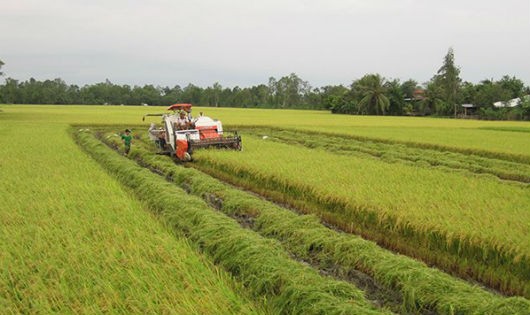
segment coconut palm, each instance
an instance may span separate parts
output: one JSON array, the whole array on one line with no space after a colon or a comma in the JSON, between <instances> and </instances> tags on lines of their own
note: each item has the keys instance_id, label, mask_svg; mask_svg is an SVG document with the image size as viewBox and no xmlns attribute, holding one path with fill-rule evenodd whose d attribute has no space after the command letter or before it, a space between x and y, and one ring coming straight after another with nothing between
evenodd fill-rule
<instances>
[{"instance_id":1,"label":"coconut palm","mask_svg":"<svg viewBox=\"0 0 530 315\"><path fill-rule=\"evenodd\" d=\"M424 98L418 103L419 107L418 109L423 115L428 114L436 113L437 114L446 115L450 113L451 109L450 105L444 101L443 96L443 88L438 84L434 82L429 82L425 91Z\"/></svg>"},{"instance_id":2,"label":"coconut palm","mask_svg":"<svg viewBox=\"0 0 530 315\"><path fill-rule=\"evenodd\" d=\"M384 86L385 79L378 74L368 74L356 82L355 87L361 98L358 104L360 113L364 113L380 115L380 114L385 115L385 113L389 108L390 102L386 95L386 89Z\"/></svg>"}]
</instances>

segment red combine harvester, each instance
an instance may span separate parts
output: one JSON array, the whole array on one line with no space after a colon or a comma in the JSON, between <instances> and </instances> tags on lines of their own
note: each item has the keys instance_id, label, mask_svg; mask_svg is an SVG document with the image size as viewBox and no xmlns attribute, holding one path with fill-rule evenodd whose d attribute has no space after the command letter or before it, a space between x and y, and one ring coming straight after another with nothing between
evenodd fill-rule
<instances>
[{"instance_id":1,"label":"red combine harvester","mask_svg":"<svg viewBox=\"0 0 530 315\"><path fill-rule=\"evenodd\" d=\"M221 122L205 116L201 116L191 119L189 115L192 105L190 104L173 104L166 109L173 113L159 114L145 114L142 120L147 116L162 116L163 129L150 132L161 133L162 138L166 143L162 145L163 153L175 157L182 161L191 161L194 149L212 147L233 149L238 150L242 149L241 137L235 132L230 135L226 135L223 130Z\"/></svg>"}]
</instances>

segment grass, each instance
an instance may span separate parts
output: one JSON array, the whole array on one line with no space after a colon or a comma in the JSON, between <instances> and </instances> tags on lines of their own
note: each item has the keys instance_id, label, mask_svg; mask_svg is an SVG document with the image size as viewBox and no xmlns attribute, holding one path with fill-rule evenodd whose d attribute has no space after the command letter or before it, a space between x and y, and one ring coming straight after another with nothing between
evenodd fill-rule
<instances>
[{"instance_id":1,"label":"grass","mask_svg":"<svg viewBox=\"0 0 530 315\"><path fill-rule=\"evenodd\" d=\"M61 313L90 314L104 313L187 314L262 314L267 312L244 296L242 286L195 251L185 238L175 234L158 222L134 196L106 173L74 144L67 131L68 125L34 121L26 122L7 120L0 114L0 206L0 307L2 314L38 314Z\"/></svg>"}]
</instances>

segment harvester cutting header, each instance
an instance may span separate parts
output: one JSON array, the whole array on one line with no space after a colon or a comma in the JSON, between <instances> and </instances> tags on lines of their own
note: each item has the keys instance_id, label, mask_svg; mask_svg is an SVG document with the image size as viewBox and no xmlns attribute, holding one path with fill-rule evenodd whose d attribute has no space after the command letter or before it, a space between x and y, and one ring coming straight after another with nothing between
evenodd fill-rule
<instances>
[{"instance_id":1,"label":"harvester cutting header","mask_svg":"<svg viewBox=\"0 0 530 315\"><path fill-rule=\"evenodd\" d=\"M241 150L242 147L241 138L236 132L230 135L226 135L223 130L221 122L206 116L201 115L193 119L191 113L191 104L182 103L184 104L174 104L166 108L172 113L158 114L145 114L142 120L145 121L146 116L162 116L162 128L156 129L152 123L149 130L150 136L154 137L164 153L175 157L182 161L191 161L193 151L198 148L206 148L211 147Z\"/></svg>"}]
</instances>

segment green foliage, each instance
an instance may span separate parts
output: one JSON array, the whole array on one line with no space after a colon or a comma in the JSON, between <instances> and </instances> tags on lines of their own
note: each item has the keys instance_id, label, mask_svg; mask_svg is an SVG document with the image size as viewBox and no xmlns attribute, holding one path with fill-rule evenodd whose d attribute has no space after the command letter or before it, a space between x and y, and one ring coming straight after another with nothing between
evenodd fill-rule
<instances>
[{"instance_id":1,"label":"green foliage","mask_svg":"<svg viewBox=\"0 0 530 315\"><path fill-rule=\"evenodd\" d=\"M502 90L510 92L509 93L509 99L518 98L516 97L521 97L525 88L524 82L514 76L511 77L507 75L504 75L497 83L501 88Z\"/></svg>"},{"instance_id":2,"label":"green foliage","mask_svg":"<svg viewBox=\"0 0 530 315\"><path fill-rule=\"evenodd\" d=\"M526 95L528 96L523 97L520 105L521 115L523 119L530 120L530 96Z\"/></svg>"},{"instance_id":3,"label":"green foliage","mask_svg":"<svg viewBox=\"0 0 530 315\"><path fill-rule=\"evenodd\" d=\"M459 111L459 107L457 103L457 99L460 91L460 86L461 80L459 76L461 70L454 64L454 53L452 48L449 48L448 52L444 58L443 64L433 79L433 83L438 84L443 88L444 101L449 107L454 109L454 116L456 117ZM437 108L437 113L448 114L447 106Z\"/></svg>"},{"instance_id":4,"label":"green foliage","mask_svg":"<svg viewBox=\"0 0 530 315\"><path fill-rule=\"evenodd\" d=\"M217 82L210 87L204 88L189 83L184 89L177 85L173 88L148 85L131 87L127 85L118 85L108 81L80 87L73 85L68 85L60 79L39 81L32 78L27 81L21 82L11 79L4 85L0 85L0 94L8 94L4 102L19 104L89 104L138 105L142 104L155 105L168 105L178 102L183 102L206 106L288 108L323 108L318 89L313 90L307 81L303 80L293 73L278 80L271 78L268 86L263 84L247 88L241 88L237 86L233 88L224 88Z\"/></svg>"},{"instance_id":5,"label":"green foliage","mask_svg":"<svg viewBox=\"0 0 530 315\"><path fill-rule=\"evenodd\" d=\"M12 103L16 103L21 97L21 91L18 87L18 81L10 78L6 78L5 84L0 86L0 93L1 101L8 104Z\"/></svg>"},{"instance_id":6,"label":"green foliage","mask_svg":"<svg viewBox=\"0 0 530 315\"><path fill-rule=\"evenodd\" d=\"M387 114L392 115L402 115L404 112L404 108L406 104L405 99L409 97L408 85L412 84L416 85L416 81L407 81L402 84L401 85L399 79L395 79L390 81L385 82L385 88L387 92L389 103Z\"/></svg>"},{"instance_id":7,"label":"green foliage","mask_svg":"<svg viewBox=\"0 0 530 315\"><path fill-rule=\"evenodd\" d=\"M324 106L324 108L329 109L333 112L340 112L340 108L342 105L344 95L348 94L348 89L341 85L337 86L325 86L320 88L319 93L320 97L320 101Z\"/></svg>"},{"instance_id":8,"label":"green foliage","mask_svg":"<svg viewBox=\"0 0 530 315\"><path fill-rule=\"evenodd\" d=\"M497 109L490 107L483 107L485 108L480 108L479 113L482 119L491 120L501 120L505 117L506 113L506 109Z\"/></svg>"},{"instance_id":9,"label":"green foliage","mask_svg":"<svg viewBox=\"0 0 530 315\"><path fill-rule=\"evenodd\" d=\"M310 92L311 88L308 83L299 78L295 73L292 73L288 76L281 77L279 81L273 80L269 80L269 86L274 88L273 89L272 97L275 104L280 108L294 107L298 104L303 104L303 97L307 96Z\"/></svg>"},{"instance_id":10,"label":"green foliage","mask_svg":"<svg viewBox=\"0 0 530 315\"><path fill-rule=\"evenodd\" d=\"M326 101L327 107L331 108L332 113L359 114L369 114L367 115L383 114L390 108L390 102L388 98L385 94L386 90L384 79L378 74L369 74L358 80L356 80L350 85L350 89L327 87L324 91L328 92Z\"/></svg>"},{"instance_id":11,"label":"green foliage","mask_svg":"<svg viewBox=\"0 0 530 315\"><path fill-rule=\"evenodd\" d=\"M447 114L451 109L444 100L443 97L444 92L442 87L434 82L429 82L425 91L424 98L418 102L418 106L417 110L423 114L432 114L434 113L442 115Z\"/></svg>"},{"instance_id":12,"label":"green foliage","mask_svg":"<svg viewBox=\"0 0 530 315\"><path fill-rule=\"evenodd\" d=\"M356 90L360 97L358 104L359 113L367 114L384 115L390 105L390 101L386 96L385 80L378 74L368 74L356 82L352 88Z\"/></svg>"},{"instance_id":13,"label":"green foliage","mask_svg":"<svg viewBox=\"0 0 530 315\"><path fill-rule=\"evenodd\" d=\"M528 115L525 107L526 93L528 93L527 88L525 88L523 82L515 77L504 76L501 80L497 81L485 80L475 86L473 95L474 103L480 106L479 115L481 119L494 120L530 120L530 115ZM497 108L493 107L493 103L499 101L504 102L518 97L523 98L521 104L512 108Z\"/></svg>"},{"instance_id":14,"label":"green foliage","mask_svg":"<svg viewBox=\"0 0 530 315\"><path fill-rule=\"evenodd\" d=\"M409 79L401 84L400 88L401 90L402 95L403 94L405 98L412 99L414 95L414 91L417 89L418 85L417 81L413 80L414 79Z\"/></svg>"},{"instance_id":15,"label":"green foliage","mask_svg":"<svg viewBox=\"0 0 530 315\"><path fill-rule=\"evenodd\" d=\"M142 86L117 85L109 81L84 86L68 85L61 79L39 81L32 78L22 82L8 77L0 89L0 103L17 104L40 104L139 105L143 104L165 106L179 102L190 103L195 105L215 107L316 109L329 109L332 113L378 115L431 115L442 116L457 115L461 110L460 105L464 103L474 104L485 109L478 112L479 117L486 119L530 119L524 112L517 108L509 111L500 111L488 110L495 101L504 101L530 93L530 87L525 87L521 79L504 75L499 81L485 80L475 86L469 82L461 83L459 76L460 69L454 65L454 51L450 48L441 67L429 82L425 83L425 98L415 95L415 90L423 91L414 80L410 79L402 83L397 80L386 81L380 74L368 74L353 82L349 89L341 85L328 85L318 88L312 88L310 84L294 73L278 78L270 77L267 83L248 87L223 87L218 81L205 88L190 83L186 86L162 87L149 84Z\"/></svg>"}]
</instances>

